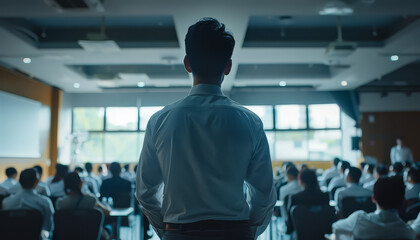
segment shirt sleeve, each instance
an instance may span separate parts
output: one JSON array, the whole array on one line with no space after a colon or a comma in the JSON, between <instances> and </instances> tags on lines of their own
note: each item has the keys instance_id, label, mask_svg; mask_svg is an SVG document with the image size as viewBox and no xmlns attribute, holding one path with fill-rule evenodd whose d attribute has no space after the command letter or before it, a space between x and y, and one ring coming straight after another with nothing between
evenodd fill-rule
<instances>
[{"instance_id":1,"label":"shirt sleeve","mask_svg":"<svg viewBox=\"0 0 420 240\"><path fill-rule=\"evenodd\" d=\"M53 205L50 199L46 198L44 209L44 211L45 211L43 215L44 217L43 229L49 232L52 232L54 228L54 218L53 220L54 210Z\"/></svg>"},{"instance_id":2,"label":"shirt sleeve","mask_svg":"<svg viewBox=\"0 0 420 240\"><path fill-rule=\"evenodd\" d=\"M348 234L352 234L358 221L358 219L361 214L366 214L362 211L356 211L347 218L345 219L340 220L334 223L333 222L332 229L333 227L333 232L337 234L341 233Z\"/></svg>"},{"instance_id":3,"label":"shirt sleeve","mask_svg":"<svg viewBox=\"0 0 420 240\"><path fill-rule=\"evenodd\" d=\"M250 224L254 229L256 237L264 232L270 221L272 216L274 206L276 202L276 191L274 187L272 167L270 153L267 140L261 123L259 124L256 140L256 147L248 168L245 180L248 187L248 201L250 208Z\"/></svg>"},{"instance_id":4,"label":"shirt sleeve","mask_svg":"<svg viewBox=\"0 0 420 240\"><path fill-rule=\"evenodd\" d=\"M411 228L415 231L417 235L420 235L420 212L419 214L415 220L411 225Z\"/></svg>"},{"instance_id":5,"label":"shirt sleeve","mask_svg":"<svg viewBox=\"0 0 420 240\"><path fill-rule=\"evenodd\" d=\"M136 182L136 196L140 203L142 210L160 237L164 234L164 227L163 216L161 212L162 204L160 199L162 198L160 188L163 183L163 179L157 156L156 150L153 143L151 129L150 120L146 130L145 137L143 146L139 161Z\"/></svg>"}]
</instances>

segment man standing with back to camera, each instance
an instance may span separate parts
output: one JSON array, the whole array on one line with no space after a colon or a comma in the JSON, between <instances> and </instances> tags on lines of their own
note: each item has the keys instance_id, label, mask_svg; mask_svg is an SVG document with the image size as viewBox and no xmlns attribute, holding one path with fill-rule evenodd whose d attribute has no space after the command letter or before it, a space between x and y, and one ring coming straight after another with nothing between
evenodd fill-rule
<instances>
[{"instance_id":1,"label":"man standing with back to camera","mask_svg":"<svg viewBox=\"0 0 420 240\"><path fill-rule=\"evenodd\" d=\"M224 76L229 74L232 64L231 58L235 42L233 36L225 30L225 26L212 18L204 18L189 27L185 40L186 52L184 63L186 70L193 74L194 85L187 97L166 107L152 116L148 123L138 169L136 195L144 212L159 235L165 240L198 240L202 239L245 240L254 239L265 230L270 220L276 199L273 181L270 153L262 122L255 114L223 95L221 89ZM245 181L248 189L247 200L244 196L243 185Z\"/></svg>"}]
</instances>

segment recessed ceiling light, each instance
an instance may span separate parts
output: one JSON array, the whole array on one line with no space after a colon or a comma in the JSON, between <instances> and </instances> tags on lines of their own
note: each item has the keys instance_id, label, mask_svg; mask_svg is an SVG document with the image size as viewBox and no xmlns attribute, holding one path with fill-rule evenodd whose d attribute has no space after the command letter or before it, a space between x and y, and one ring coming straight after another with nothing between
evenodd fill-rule
<instances>
[{"instance_id":1,"label":"recessed ceiling light","mask_svg":"<svg viewBox=\"0 0 420 240\"><path fill-rule=\"evenodd\" d=\"M348 83L347 81L341 81L341 86L345 87L349 84Z\"/></svg>"},{"instance_id":2,"label":"recessed ceiling light","mask_svg":"<svg viewBox=\"0 0 420 240\"><path fill-rule=\"evenodd\" d=\"M284 81L280 81L279 84L279 86L284 87L288 84Z\"/></svg>"},{"instance_id":3,"label":"recessed ceiling light","mask_svg":"<svg viewBox=\"0 0 420 240\"><path fill-rule=\"evenodd\" d=\"M338 0L335 0L327 2L323 9L319 11L319 14L321 15L325 15L344 16L353 14L353 9L347 5L344 1Z\"/></svg>"},{"instance_id":4,"label":"recessed ceiling light","mask_svg":"<svg viewBox=\"0 0 420 240\"><path fill-rule=\"evenodd\" d=\"M78 88L80 88L80 83L75 83L74 82L73 87L77 89Z\"/></svg>"},{"instance_id":5,"label":"recessed ceiling light","mask_svg":"<svg viewBox=\"0 0 420 240\"><path fill-rule=\"evenodd\" d=\"M139 87L144 87L145 85L145 83L143 82L138 82L137 85Z\"/></svg>"},{"instance_id":6,"label":"recessed ceiling light","mask_svg":"<svg viewBox=\"0 0 420 240\"><path fill-rule=\"evenodd\" d=\"M23 58L23 62L26 64L32 63L31 62L31 58Z\"/></svg>"},{"instance_id":7,"label":"recessed ceiling light","mask_svg":"<svg viewBox=\"0 0 420 240\"><path fill-rule=\"evenodd\" d=\"M390 58L391 61L398 61L399 60L399 56L397 55L392 55Z\"/></svg>"}]
</instances>

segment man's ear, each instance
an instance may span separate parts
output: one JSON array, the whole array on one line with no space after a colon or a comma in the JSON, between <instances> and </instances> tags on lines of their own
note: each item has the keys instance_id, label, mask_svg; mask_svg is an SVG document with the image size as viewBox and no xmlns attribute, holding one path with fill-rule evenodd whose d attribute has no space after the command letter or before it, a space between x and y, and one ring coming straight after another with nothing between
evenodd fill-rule
<instances>
[{"instance_id":1,"label":"man's ear","mask_svg":"<svg viewBox=\"0 0 420 240\"><path fill-rule=\"evenodd\" d=\"M190 67L190 62L187 56L185 56L184 59L184 66L186 70L188 73L192 73L191 66Z\"/></svg>"},{"instance_id":2,"label":"man's ear","mask_svg":"<svg viewBox=\"0 0 420 240\"><path fill-rule=\"evenodd\" d=\"M232 66L232 61L230 58L229 60L226 64L224 72L224 75L228 75L230 73Z\"/></svg>"},{"instance_id":3,"label":"man's ear","mask_svg":"<svg viewBox=\"0 0 420 240\"><path fill-rule=\"evenodd\" d=\"M373 195L372 195L371 199L373 203L377 204L375 203L377 203L376 200Z\"/></svg>"}]
</instances>

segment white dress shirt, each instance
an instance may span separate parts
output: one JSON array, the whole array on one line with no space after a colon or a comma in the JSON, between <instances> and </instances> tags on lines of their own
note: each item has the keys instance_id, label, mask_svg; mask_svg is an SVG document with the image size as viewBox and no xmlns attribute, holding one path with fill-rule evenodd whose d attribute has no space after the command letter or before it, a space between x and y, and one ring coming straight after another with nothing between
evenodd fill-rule
<instances>
[{"instance_id":1,"label":"white dress shirt","mask_svg":"<svg viewBox=\"0 0 420 240\"><path fill-rule=\"evenodd\" d=\"M0 186L8 190L9 189L14 186L17 182L17 181L11 178L9 178L7 179L0 184Z\"/></svg>"},{"instance_id":2,"label":"white dress shirt","mask_svg":"<svg viewBox=\"0 0 420 240\"><path fill-rule=\"evenodd\" d=\"M320 183L321 186L326 186L327 184L326 185L328 179L332 179L331 180L335 177L340 175L340 174L336 166L334 164L332 167L324 171L322 175L322 179Z\"/></svg>"},{"instance_id":3,"label":"white dress shirt","mask_svg":"<svg viewBox=\"0 0 420 240\"><path fill-rule=\"evenodd\" d=\"M406 161L413 162L413 156L411 151L408 147L402 146L397 145L397 146L392 147L390 155L392 165L393 164L397 162L404 162Z\"/></svg>"},{"instance_id":4,"label":"white dress shirt","mask_svg":"<svg viewBox=\"0 0 420 240\"><path fill-rule=\"evenodd\" d=\"M365 185L364 184L375 180L374 176L373 175L373 174L368 173L364 173L360 179L360 181L359 181L361 185Z\"/></svg>"},{"instance_id":5,"label":"white dress shirt","mask_svg":"<svg viewBox=\"0 0 420 240\"><path fill-rule=\"evenodd\" d=\"M54 176L50 176L47 180L46 182L50 190L51 196L57 197L61 197L66 195L65 189L64 182L63 180L58 181L53 183L52 181L54 178Z\"/></svg>"},{"instance_id":6,"label":"white dress shirt","mask_svg":"<svg viewBox=\"0 0 420 240\"><path fill-rule=\"evenodd\" d=\"M328 186L328 192L330 192L334 189L332 188L339 187L345 187L346 185L345 176L342 174L339 175L333 178L330 182Z\"/></svg>"},{"instance_id":7,"label":"white dress shirt","mask_svg":"<svg viewBox=\"0 0 420 240\"><path fill-rule=\"evenodd\" d=\"M265 230L271 218L276 199L269 148L262 122L257 115L233 101L223 95L220 88L215 85L200 84L193 87L188 97L168 106L152 116L147 125L143 147L138 166L136 195L145 213L160 236L163 234L164 223L188 223L206 220L249 220L257 236ZM243 188L244 180L248 187L247 200L244 196Z\"/></svg>"},{"instance_id":8,"label":"white dress shirt","mask_svg":"<svg viewBox=\"0 0 420 240\"><path fill-rule=\"evenodd\" d=\"M23 190L14 195L10 196L3 200L3 205L2 203L3 210L7 210L30 209L35 209L40 211L44 218L43 223L43 230L51 232L53 229L53 218L54 210L51 201L48 197L42 196L38 194L33 190L22 189Z\"/></svg>"},{"instance_id":9,"label":"white dress shirt","mask_svg":"<svg viewBox=\"0 0 420 240\"><path fill-rule=\"evenodd\" d=\"M411 184L407 184L407 186L405 194L405 199L414 199L414 198L418 199L420 196L419 197L420 191L420 183L415 183L413 184L409 183Z\"/></svg>"},{"instance_id":10,"label":"white dress shirt","mask_svg":"<svg viewBox=\"0 0 420 240\"><path fill-rule=\"evenodd\" d=\"M375 184L377 180L375 179L371 181L364 184L363 183L363 188L367 189L368 190L373 191L374 185Z\"/></svg>"},{"instance_id":11,"label":"white dress shirt","mask_svg":"<svg viewBox=\"0 0 420 240\"><path fill-rule=\"evenodd\" d=\"M43 182L39 182L35 189L39 194L49 197L51 195L48 186ZM18 183L13 186L13 187L9 189L9 193L12 194L16 194L22 190L22 187L20 183L18 181Z\"/></svg>"},{"instance_id":12,"label":"white dress shirt","mask_svg":"<svg viewBox=\"0 0 420 240\"><path fill-rule=\"evenodd\" d=\"M286 197L289 197L289 199L288 206L283 205L282 207L281 205L281 213L283 218L287 219L288 217L287 211L288 207L289 205L290 207L290 196L300 192L304 190L297 180L295 180L290 182L280 188L280 201L285 201Z\"/></svg>"},{"instance_id":13,"label":"white dress shirt","mask_svg":"<svg viewBox=\"0 0 420 240\"><path fill-rule=\"evenodd\" d=\"M4 188L1 186L0 187L0 195L5 196L3 195L8 195L9 194L8 190Z\"/></svg>"},{"instance_id":14,"label":"white dress shirt","mask_svg":"<svg viewBox=\"0 0 420 240\"><path fill-rule=\"evenodd\" d=\"M417 235L420 235L420 212L419 214L415 220L411 225L411 228L415 231Z\"/></svg>"},{"instance_id":15,"label":"white dress shirt","mask_svg":"<svg viewBox=\"0 0 420 240\"><path fill-rule=\"evenodd\" d=\"M332 226L334 233L351 233L354 238L367 239L415 239L415 233L411 227L407 224L398 216L398 212L395 210L378 210L373 213L369 213L359 210L350 215L348 218L335 222Z\"/></svg>"},{"instance_id":16,"label":"white dress shirt","mask_svg":"<svg viewBox=\"0 0 420 240\"><path fill-rule=\"evenodd\" d=\"M343 207L342 206L342 200L347 197L371 197L373 193L371 191L364 188L358 184L352 183L348 183L346 187L338 189L335 193L335 195L334 199L337 203L339 208Z\"/></svg>"}]
</instances>

